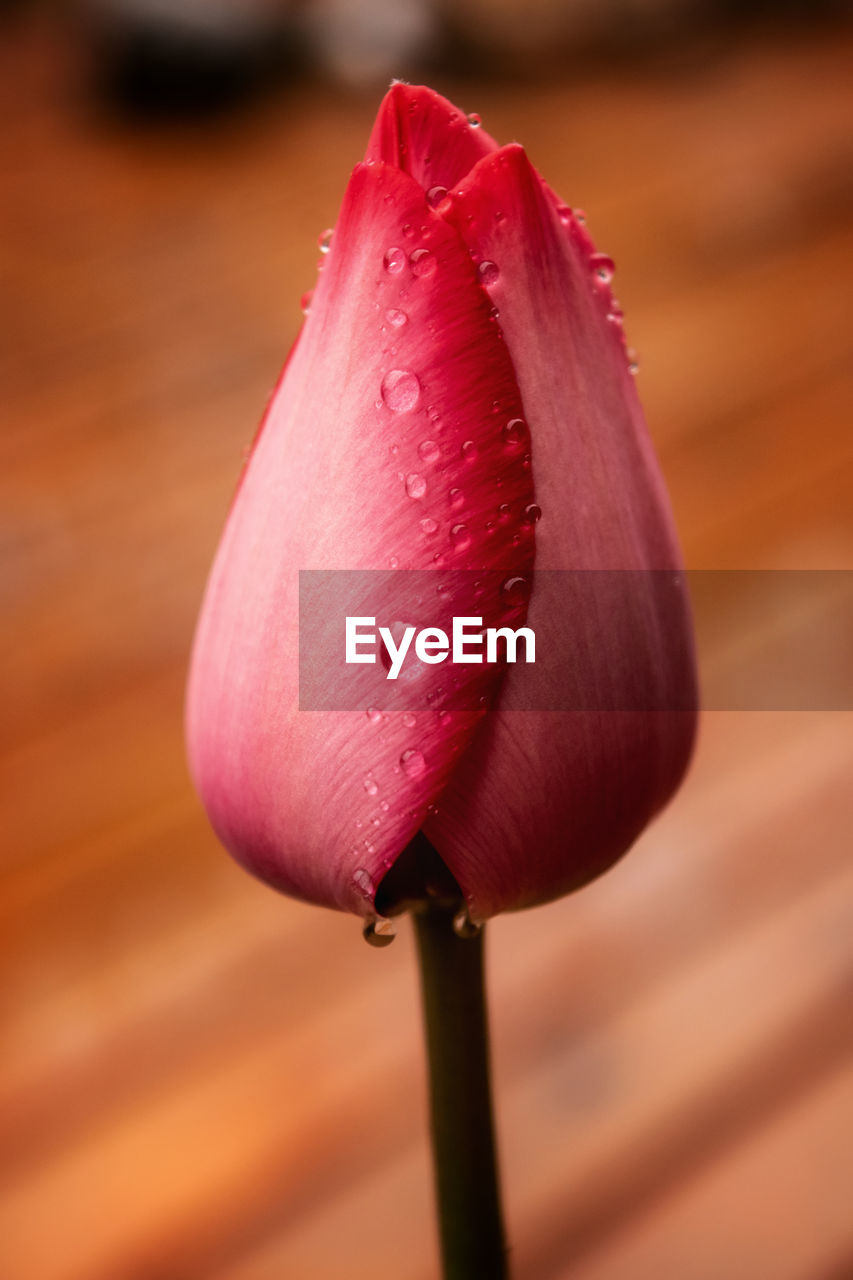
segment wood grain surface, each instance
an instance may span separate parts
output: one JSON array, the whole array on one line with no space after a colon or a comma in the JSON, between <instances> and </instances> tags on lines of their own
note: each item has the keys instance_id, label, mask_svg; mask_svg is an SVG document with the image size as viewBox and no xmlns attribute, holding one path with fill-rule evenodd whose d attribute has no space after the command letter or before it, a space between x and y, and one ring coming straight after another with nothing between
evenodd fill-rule
<instances>
[{"instance_id":1,"label":"wood grain surface","mask_svg":"<svg viewBox=\"0 0 853 1280\"><path fill-rule=\"evenodd\" d=\"M0 1201L0 1279L25 1280L425 1280L437 1276L418 1006L410 929L381 953L363 946L356 921L280 898L245 875L219 848L188 782L181 739L182 692L195 613L242 455L300 320L299 295L313 284L317 233L334 222L345 179L364 146L377 98L305 82L207 126L132 128L95 111L76 91L78 67L49 21L19 20L0 46L0 306L0 553L2 557ZM842 1280L853 1275L853 806L850 711L709 712L685 789L618 868L574 898L491 924L488 943L501 1145L515 1280ZM742 39L686 66L592 68L559 84L439 83L504 141L517 138L618 264L616 282L640 361L640 385L691 568L853 569L851 294L853 290L853 38L832 30ZM737 634L737 618L713 640L722 647Z\"/></svg>"}]
</instances>

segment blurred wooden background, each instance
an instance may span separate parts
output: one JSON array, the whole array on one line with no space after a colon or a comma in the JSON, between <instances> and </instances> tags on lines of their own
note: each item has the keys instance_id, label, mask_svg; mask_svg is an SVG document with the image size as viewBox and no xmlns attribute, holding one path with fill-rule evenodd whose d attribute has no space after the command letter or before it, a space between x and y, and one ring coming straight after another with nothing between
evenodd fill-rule
<instances>
[{"instance_id":1,"label":"blurred wooden background","mask_svg":"<svg viewBox=\"0 0 853 1280\"><path fill-rule=\"evenodd\" d=\"M0 51L0 156L2 683L2 1043L0 1047L0 1276L5 1280L426 1280L436 1274L416 984L409 928L387 952L364 947L355 921L280 899L245 875L219 850L186 778L181 735L182 689L195 612L241 458L300 319L299 294L312 286L317 233L334 221L346 178L365 143L377 98L304 82L219 122L169 130L123 127L73 95L74 61L49 23L23 21L6 31ZM850 713L709 714L685 790L621 866L579 896L490 926L490 969L501 1140L515 1280L839 1280L853 1276L853 838ZM850 302L853 285L853 38L830 30L744 39L693 65L576 70L564 84L440 83L504 142L517 137L568 203L584 205L594 237L617 260L617 288L641 362L640 385L692 567L853 567Z\"/></svg>"}]
</instances>

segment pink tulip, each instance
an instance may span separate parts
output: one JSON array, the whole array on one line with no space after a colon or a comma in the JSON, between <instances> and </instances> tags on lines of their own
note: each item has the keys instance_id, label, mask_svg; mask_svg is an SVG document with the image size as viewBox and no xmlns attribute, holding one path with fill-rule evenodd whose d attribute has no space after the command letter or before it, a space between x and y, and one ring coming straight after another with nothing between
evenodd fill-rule
<instances>
[{"instance_id":1,"label":"pink tulip","mask_svg":"<svg viewBox=\"0 0 853 1280\"><path fill-rule=\"evenodd\" d=\"M457 668L463 699L450 708L299 710L299 570L383 570L392 581L398 618L422 608L421 570L479 571L480 598L435 601L442 614L482 615L485 626L528 620L541 652L566 631L561 575L539 570L678 570L680 560L666 497L629 369L619 311L608 285L612 264L596 251L582 223L551 193L518 144L500 148L478 125L427 88L395 85L383 101L364 161L352 175L307 320L273 397L233 504L207 589L195 642L188 698L188 741L194 779L214 827L228 850L258 876L293 896L371 916L378 884L421 828L459 883L474 919L551 899L586 882L620 857L680 783L692 746L694 683L689 612L681 593L638 592L644 574L610 574L602 608L573 615L575 685L592 694L589 710L522 710L533 668L509 667L496 709L477 709L496 692L497 668ZM338 657L329 654L329 681L336 679Z\"/></svg>"}]
</instances>

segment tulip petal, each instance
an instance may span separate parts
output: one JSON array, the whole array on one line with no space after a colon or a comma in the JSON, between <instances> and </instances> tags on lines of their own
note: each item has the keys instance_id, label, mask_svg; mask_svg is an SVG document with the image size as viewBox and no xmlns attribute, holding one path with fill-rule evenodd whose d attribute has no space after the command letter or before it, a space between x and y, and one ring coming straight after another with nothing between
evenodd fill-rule
<instances>
[{"instance_id":1,"label":"tulip petal","mask_svg":"<svg viewBox=\"0 0 853 1280\"><path fill-rule=\"evenodd\" d=\"M535 552L532 531L521 537L511 523L486 530L487 513L506 501L517 514L534 498L529 459L502 440L501 424L522 414L512 363L467 250L456 231L428 207L422 189L401 169L376 162L356 167L306 324L268 412L234 502L210 579L196 637L188 696L188 739L192 772L214 827L235 856L263 879L296 897L370 914L378 882L422 824L482 717L474 711L371 714L360 711L299 711L299 569L394 571L395 603L414 614L421 605L403 570L530 570ZM495 597L474 610L490 625L501 625L507 607ZM469 667L459 680L495 682L497 672ZM343 633L338 652L329 656L329 679L343 656Z\"/></svg>"},{"instance_id":2,"label":"tulip petal","mask_svg":"<svg viewBox=\"0 0 853 1280\"><path fill-rule=\"evenodd\" d=\"M366 159L384 161L410 174L426 193L449 188L462 180L482 157L497 150L498 144L484 129L471 124L466 116L450 102L426 86L395 83L382 102L368 145ZM438 204L437 194L431 198Z\"/></svg>"},{"instance_id":3,"label":"tulip petal","mask_svg":"<svg viewBox=\"0 0 853 1280\"><path fill-rule=\"evenodd\" d=\"M666 495L628 368L620 326L612 321L612 295L590 261L592 244L583 228L563 225L554 200L520 148L512 145L484 158L455 190L444 215L456 228L476 260L496 264L489 288L514 365L534 443L538 501L543 514L537 529L537 571L529 618L542 652L557 642L566 593L558 577L539 570L631 570L603 578L602 609L577 613L577 648L586 655L580 679L591 694L602 693L602 709L578 712L520 711L530 671L515 666L506 680L500 711L493 713L460 763L425 831L462 886L477 918L555 897L592 878L620 856L675 789L688 763L695 727L694 712L664 710L670 706L692 707L695 696L690 619L683 592L660 597L637 570L678 569L680 560ZM646 692L649 711L619 710L631 706L638 683Z\"/></svg>"}]
</instances>

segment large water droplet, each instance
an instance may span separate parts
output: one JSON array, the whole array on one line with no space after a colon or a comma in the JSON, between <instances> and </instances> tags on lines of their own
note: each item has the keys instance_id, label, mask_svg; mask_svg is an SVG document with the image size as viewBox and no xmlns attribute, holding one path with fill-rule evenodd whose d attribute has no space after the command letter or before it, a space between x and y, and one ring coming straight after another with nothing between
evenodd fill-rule
<instances>
[{"instance_id":1,"label":"large water droplet","mask_svg":"<svg viewBox=\"0 0 853 1280\"><path fill-rule=\"evenodd\" d=\"M565 205L562 205L557 208L557 213L560 220L563 225L569 225L572 219L572 211L570 207Z\"/></svg>"},{"instance_id":2,"label":"large water droplet","mask_svg":"<svg viewBox=\"0 0 853 1280\"><path fill-rule=\"evenodd\" d=\"M440 451L438 444L430 439L421 443L418 448L418 453L423 460L429 462L435 461L439 457Z\"/></svg>"},{"instance_id":3,"label":"large water droplet","mask_svg":"<svg viewBox=\"0 0 853 1280\"><path fill-rule=\"evenodd\" d=\"M333 238L334 230L330 228L322 232L318 238L318 245L321 253L326 254L329 252Z\"/></svg>"},{"instance_id":4,"label":"large water droplet","mask_svg":"<svg viewBox=\"0 0 853 1280\"><path fill-rule=\"evenodd\" d=\"M448 192L446 187L437 185L427 190L427 201L431 208L436 209L448 198Z\"/></svg>"},{"instance_id":5,"label":"large water droplet","mask_svg":"<svg viewBox=\"0 0 853 1280\"><path fill-rule=\"evenodd\" d=\"M460 523L452 527L450 533L451 542L457 551L463 551L469 548L471 544L471 537L467 525Z\"/></svg>"},{"instance_id":6,"label":"large water droplet","mask_svg":"<svg viewBox=\"0 0 853 1280\"><path fill-rule=\"evenodd\" d=\"M433 519L428 517L420 520L420 525L425 534L430 535L434 534L438 528L438 523Z\"/></svg>"},{"instance_id":7,"label":"large water droplet","mask_svg":"<svg viewBox=\"0 0 853 1280\"><path fill-rule=\"evenodd\" d=\"M385 270L392 274L396 274L403 270L405 263L405 253L400 247L391 247L386 252L383 259Z\"/></svg>"},{"instance_id":8,"label":"large water droplet","mask_svg":"<svg viewBox=\"0 0 853 1280\"><path fill-rule=\"evenodd\" d=\"M408 316L406 312L402 310L393 308L386 311L386 320L395 328L400 328L406 324L408 320Z\"/></svg>"},{"instance_id":9,"label":"large water droplet","mask_svg":"<svg viewBox=\"0 0 853 1280\"><path fill-rule=\"evenodd\" d=\"M411 778L418 778L424 774L426 767L426 762L422 753L415 749L408 749L402 753L400 760L400 764L406 774Z\"/></svg>"},{"instance_id":10,"label":"large water droplet","mask_svg":"<svg viewBox=\"0 0 853 1280\"><path fill-rule=\"evenodd\" d=\"M392 919L384 917L374 917L366 920L363 926L363 936L365 941L373 947L380 948L390 945L396 937L396 927Z\"/></svg>"},{"instance_id":11,"label":"large water droplet","mask_svg":"<svg viewBox=\"0 0 853 1280\"><path fill-rule=\"evenodd\" d=\"M530 594L530 585L529 580L521 576L513 576L506 579L501 586L501 597L508 604L514 607L520 607L528 601Z\"/></svg>"},{"instance_id":12,"label":"large water droplet","mask_svg":"<svg viewBox=\"0 0 853 1280\"><path fill-rule=\"evenodd\" d=\"M527 426L523 419L517 418L511 420L503 427L502 436L505 446L510 449L521 449L526 445L528 436Z\"/></svg>"},{"instance_id":13,"label":"large water droplet","mask_svg":"<svg viewBox=\"0 0 853 1280\"><path fill-rule=\"evenodd\" d=\"M495 284L498 280L500 275L500 270L496 263L490 260L483 260L478 267L478 274L480 281L483 285L488 286Z\"/></svg>"},{"instance_id":14,"label":"large water droplet","mask_svg":"<svg viewBox=\"0 0 853 1280\"><path fill-rule=\"evenodd\" d=\"M433 254L427 249L423 248L414 251L410 256L410 262L413 274L417 277L422 278L430 276L436 271L436 260Z\"/></svg>"},{"instance_id":15,"label":"large water droplet","mask_svg":"<svg viewBox=\"0 0 853 1280\"><path fill-rule=\"evenodd\" d=\"M387 407L394 412L403 412L413 410L418 402L421 392L420 382L412 371L395 369L388 372L382 380L381 389L381 396Z\"/></svg>"},{"instance_id":16,"label":"large water droplet","mask_svg":"<svg viewBox=\"0 0 853 1280\"><path fill-rule=\"evenodd\" d=\"M372 706L367 708L366 713L368 720L373 724L377 724L381 722L382 718L382 712L377 708Z\"/></svg>"},{"instance_id":17,"label":"large water droplet","mask_svg":"<svg viewBox=\"0 0 853 1280\"><path fill-rule=\"evenodd\" d=\"M481 926L473 921L470 917L467 907L463 907L454 917L453 922L453 929L457 936L464 939L468 939L473 938L479 935L481 931Z\"/></svg>"},{"instance_id":18,"label":"large water droplet","mask_svg":"<svg viewBox=\"0 0 853 1280\"><path fill-rule=\"evenodd\" d=\"M481 127L481 116L475 112L467 114L467 122L470 127L475 128Z\"/></svg>"},{"instance_id":19,"label":"large water droplet","mask_svg":"<svg viewBox=\"0 0 853 1280\"><path fill-rule=\"evenodd\" d=\"M534 524L540 520L542 513L540 507L536 504L529 504L524 510L522 521L523 524L528 525Z\"/></svg>"},{"instance_id":20,"label":"large water droplet","mask_svg":"<svg viewBox=\"0 0 853 1280\"><path fill-rule=\"evenodd\" d=\"M608 255L601 253L593 253L589 260L590 266L601 281L608 283L613 279L615 269L615 265L612 259Z\"/></svg>"},{"instance_id":21,"label":"large water droplet","mask_svg":"<svg viewBox=\"0 0 853 1280\"><path fill-rule=\"evenodd\" d=\"M423 497L426 492L427 486L424 477L416 473L412 473L406 477L405 485L408 496L414 499L419 499Z\"/></svg>"}]
</instances>

